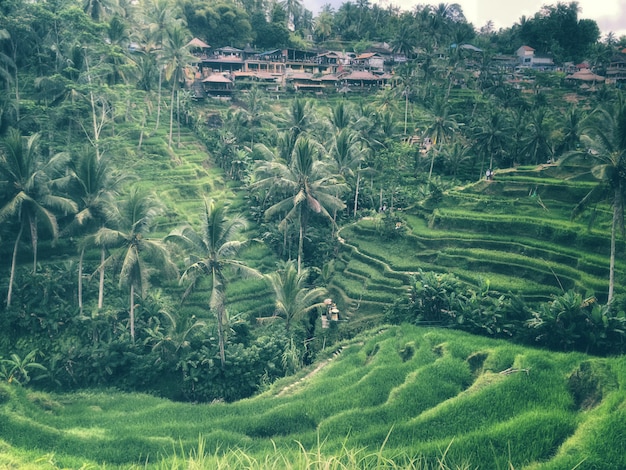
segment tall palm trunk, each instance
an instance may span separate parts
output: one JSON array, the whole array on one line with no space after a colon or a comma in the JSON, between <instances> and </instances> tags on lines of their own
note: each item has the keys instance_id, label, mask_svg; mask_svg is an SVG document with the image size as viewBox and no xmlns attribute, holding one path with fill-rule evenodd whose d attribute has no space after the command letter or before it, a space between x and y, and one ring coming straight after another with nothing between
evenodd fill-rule
<instances>
[{"instance_id":1,"label":"tall palm trunk","mask_svg":"<svg viewBox=\"0 0 626 470\"><path fill-rule=\"evenodd\" d=\"M37 220L36 216L29 216L29 221L31 236L31 240L33 252L33 268L32 272L34 273L36 272L37 264L38 239L37 226Z\"/></svg>"},{"instance_id":2,"label":"tall palm trunk","mask_svg":"<svg viewBox=\"0 0 626 470\"><path fill-rule=\"evenodd\" d=\"M360 183L360 167L357 173L357 178L355 188L354 209L354 216L356 219L357 214L358 204L359 189Z\"/></svg>"},{"instance_id":3,"label":"tall palm trunk","mask_svg":"<svg viewBox=\"0 0 626 470\"><path fill-rule=\"evenodd\" d=\"M162 91L162 78L163 72L161 67L159 67L159 75L158 92L158 96L157 113L156 120L155 131L157 131L160 123L161 105Z\"/></svg>"},{"instance_id":4,"label":"tall palm trunk","mask_svg":"<svg viewBox=\"0 0 626 470\"><path fill-rule=\"evenodd\" d=\"M98 310L102 309L103 305L104 280L105 268L104 270L105 254L105 249L103 246L101 249L101 260L99 270L99 282L98 305Z\"/></svg>"},{"instance_id":5,"label":"tall palm trunk","mask_svg":"<svg viewBox=\"0 0 626 470\"><path fill-rule=\"evenodd\" d=\"M225 345L224 322L225 311L223 305L220 305L217 310L218 310L217 314L218 326L218 337L219 349L221 368L224 369L225 367Z\"/></svg>"},{"instance_id":6,"label":"tall palm trunk","mask_svg":"<svg viewBox=\"0 0 626 470\"><path fill-rule=\"evenodd\" d=\"M302 209L300 209L299 216L299 239L298 250L297 267L297 271L299 275L301 272L301 265L303 254L303 250L304 228L302 214Z\"/></svg>"},{"instance_id":7,"label":"tall palm trunk","mask_svg":"<svg viewBox=\"0 0 626 470\"><path fill-rule=\"evenodd\" d=\"M616 228L620 215L620 206L619 202L621 196L619 187L615 189L615 197L613 205L613 214L611 234L610 262L609 275L609 289L608 293L607 304L611 304L614 292L615 264L616 242Z\"/></svg>"},{"instance_id":8,"label":"tall palm trunk","mask_svg":"<svg viewBox=\"0 0 626 470\"><path fill-rule=\"evenodd\" d=\"M12 293L15 274L16 266L17 252L22 235L24 226L23 223L20 223L20 228L15 241L12 258L11 270L8 290L7 299L7 307L10 307L12 299Z\"/></svg>"},{"instance_id":9,"label":"tall palm trunk","mask_svg":"<svg viewBox=\"0 0 626 470\"><path fill-rule=\"evenodd\" d=\"M130 290L130 308L129 312L130 330L131 339L134 344L135 338L135 325L134 304L135 306L134 297L134 284L131 283Z\"/></svg>"},{"instance_id":10,"label":"tall palm trunk","mask_svg":"<svg viewBox=\"0 0 626 470\"><path fill-rule=\"evenodd\" d=\"M85 248L82 247L79 258L78 273L78 299L79 311L82 316L83 310L83 300L82 296L83 286L83 264Z\"/></svg>"},{"instance_id":11,"label":"tall palm trunk","mask_svg":"<svg viewBox=\"0 0 626 470\"><path fill-rule=\"evenodd\" d=\"M170 117L169 134L168 147L170 148L172 147L173 133L173 124L174 108L174 104L176 92L175 85L176 82L175 79L172 85L172 89L170 107Z\"/></svg>"}]
</instances>

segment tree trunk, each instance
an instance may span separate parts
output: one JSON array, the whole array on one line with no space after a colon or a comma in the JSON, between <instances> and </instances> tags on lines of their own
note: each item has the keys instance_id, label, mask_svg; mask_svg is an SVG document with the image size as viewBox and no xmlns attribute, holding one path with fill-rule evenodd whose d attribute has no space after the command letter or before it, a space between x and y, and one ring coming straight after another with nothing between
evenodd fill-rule
<instances>
[{"instance_id":1,"label":"tree trunk","mask_svg":"<svg viewBox=\"0 0 626 470\"><path fill-rule=\"evenodd\" d=\"M103 305L104 277L105 272L104 268L105 254L105 249L103 246L101 249L101 261L99 269L100 273L99 282L98 307L99 310L102 309Z\"/></svg>"},{"instance_id":2,"label":"tree trunk","mask_svg":"<svg viewBox=\"0 0 626 470\"><path fill-rule=\"evenodd\" d=\"M80 252L78 270L78 299L79 311L82 316L83 313L83 301L82 297L83 283L83 264L85 248L83 247Z\"/></svg>"},{"instance_id":3,"label":"tree trunk","mask_svg":"<svg viewBox=\"0 0 626 470\"><path fill-rule=\"evenodd\" d=\"M31 240L33 251L33 273L36 273L37 263L38 238L37 227L37 220L36 216L29 216L29 221L31 236Z\"/></svg>"},{"instance_id":4,"label":"tree trunk","mask_svg":"<svg viewBox=\"0 0 626 470\"><path fill-rule=\"evenodd\" d=\"M159 68L159 75L158 94L157 115L156 120L155 131L157 131L160 123L161 105L162 83L162 68Z\"/></svg>"},{"instance_id":5,"label":"tree trunk","mask_svg":"<svg viewBox=\"0 0 626 470\"><path fill-rule=\"evenodd\" d=\"M360 171L361 170L357 171L357 177L355 189L354 210L354 217L356 218L357 215L358 205L359 188L360 184Z\"/></svg>"},{"instance_id":6,"label":"tree trunk","mask_svg":"<svg viewBox=\"0 0 626 470\"><path fill-rule=\"evenodd\" d=\"M181 138L180 117L180 97L178 91L176 95L177 111L177 147L180 148L181 146Z\"/></svg>"},{"instance_id":7,"label":"tree trunk","mask_svg":"<svg viewBox=\"0 0 626 470\"><path fill-rule=\"evenodd\" d=\"M619 218L619 213L621 205L620 203L619 205L620 191L618 187L615 191L615 198L613 204L613 214L611 234L610 264L609 273L609 288L607 301L607 305L610 305L612 301L614 292L615 263L616 241L616 228Z\"/></svg>"},{"instance_id":8,"label":"tree trunk","mask_svg":"<svg viewBox=\"0 0 626 470\"><path fill-rule=\"evenodd\" d=\"M301 264L303 253L303 238L304 230L301 211L300 210L299 223L300 226L299 233L298 256L297 261L297 271L299 275L301 272Z\"/></svg>"},{"instance_id":9,"label":"tree trunk","mask_svg":"<svg viewBox=\"0 0 626 470\"><path fill-rule=\"evenodd\" d=\"M17 252L23 231L23 223L20 223L20 227L14 246L12 258L11 270L8 290L7 299L7 307L10 307L12 299L12 294L14 279L15 275L16 265Z\"/></svg>"},{"instance_id":10,"label":"tree trunk","mask_svg":"<svg viewBox=\"0 0 626 470\"><path fill-rule=\"evenodd\" d=\"M217 310L218 310L217 314L218 324L218 338L221 367L223 370L225 367L225 348L224 325L224 309L223 305L220 305Z\"/></svg>"},{"instance_id":11,"label":"tree trunk","mask_svg":"<svg viewBox=\"0 0 626 470\"><path fill-rule=\"evenodd\" d=\"M408 89L405 88L404 92L405 94L405 107L404 126L404 134L406 137L407 132L408 116L408 105L409 101L408 96Z\"/></svg>"},{"instance_id":12,"label":"tree trunk","mask_svg":"<svg viewBox=\"0 0 626 470\"><path fill-rule=\"evenodd\" d=\"M135 339L135 329L134 306L134 284L131 283L130 290L130 310L129 314L130 326L130 333L132 342L134 343Z\"/></svg>"},{"instance_id":13,"label":"tree trunk","mask_svg":"<svg viewBox=\"0 0 626 470\"><path fill-rule=\"evenodd\" d=\"M176 93L175 86L175 79L172 85L172 89L170 107L170 118L169 133L168 146L171 150L172 147L173 133L173 125L174 107L175 91Z\"/></svg>"}]
</instances>

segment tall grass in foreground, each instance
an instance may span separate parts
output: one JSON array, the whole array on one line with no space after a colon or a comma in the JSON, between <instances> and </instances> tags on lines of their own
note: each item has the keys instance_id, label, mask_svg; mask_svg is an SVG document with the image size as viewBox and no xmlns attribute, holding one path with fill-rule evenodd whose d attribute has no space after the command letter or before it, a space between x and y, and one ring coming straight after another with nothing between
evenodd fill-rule
<instances>
[{"instance_id":1,"label":"tall grass in foreground","mask_svg":"<svg viewBox=\"0 0 626 470\"><path fill-rule=\"evenodd\" d=\"M359 470L382 469L393 470L397 469L410 470L462 470L478 468L467 462L457 463L451 462L447 455L449 448L443 449L440 457L433 462L429 462L421 456L411 457L400 453L390 457L384 454L385 441L378 450L372 451L342 447L341 452L334 452L331 456L324 448L324 442L318 441L317 446L311 450L307 450L300 442L296 450L288 452L282 451L275 446L273 453L268 453L260 457L251 454L244 449L236 449L221 455L217 450L213 455L206 452L206 444L201 435L197 449L193 449L187 456L178 456L176 452L171 458L165 458L156 466L160 470L184 470L206 469L225 470L229 469L246 470ZM136 469L142 468L137 465Z\"/></svg>"}]
</instances>

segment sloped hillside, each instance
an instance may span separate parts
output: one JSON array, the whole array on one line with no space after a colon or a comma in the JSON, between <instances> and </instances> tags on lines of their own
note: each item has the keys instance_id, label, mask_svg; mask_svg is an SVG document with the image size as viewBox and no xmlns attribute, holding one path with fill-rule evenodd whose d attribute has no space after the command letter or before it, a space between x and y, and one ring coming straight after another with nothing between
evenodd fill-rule
<instances>
[{"instance_id":1,"label":"sloped hillside","mask_svg":"<svg viewBox=\"0 0 626 470\"><path fill-rule=\"evenodd\" d=\"M385 239L383 215L362 219L343 228L340 233L343 244L332 285L337 297L344 300L344 308L351 313L373 314L393 302L400 295L405 295L411 274L420 271L450 272L473 286L487 279L494 291L519 295L529 302L542 302L554 295L572 289L593 295L604 301L608 289L611 211L607 201L598 204L589 213L572 220L572 210L597 182L589 176L580 178L585 169L552 165L498 172L492 181L483 181L447 191L436 201L428 201L423 205L396 211L395 215L403 219L402 234L390 241ZM625 264L618 258L616 268L616 286L624 285ZM624 249L620 240L618 249Z\"/></svg>"},{"instance_id":2,"label":"sloped hillside","mask_svg":"<svg viewBox=\"0 0 626 470\"><path fill-rule=\"evenodd\" d=\"M332 455L339 460L355 453L392 459L399 469L410 460L433 464L444 455L450 469L466 463L472 468L582 469L626 467L623 445L626 428L626 367L620 359L596 358L577 353L563 354L536 350L457 332L407 326L376 329L340 345L311 367L277 383L260 396L232 404L179 404L147 396L97 392L53 396L7 385L0 387L0 465L16 468L25 466L111 468L177 468L173 462L194 457L199 468L243 468L224 464L243 452L250 468L264 468L272 462L283 462L278 468L305 468L312 455L320 462Z\"/></svg>"}]
</instances>

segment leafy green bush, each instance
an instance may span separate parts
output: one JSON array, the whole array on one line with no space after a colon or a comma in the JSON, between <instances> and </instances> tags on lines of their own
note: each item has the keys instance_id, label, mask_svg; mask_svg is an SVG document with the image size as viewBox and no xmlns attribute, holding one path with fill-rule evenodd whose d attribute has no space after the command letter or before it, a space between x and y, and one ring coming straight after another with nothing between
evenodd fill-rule
<instances>
[{"instance_id":1,"label":"leafy green bush","mask_svg":"<svg viewBox=\"0 0 626 470\"><path fill-rule=\"evenodd\" d=\"M610 306L598 304L594 297L584 299L581 294L573 291L569 291L551 301L540 305L528 322L528 326L533 329L534 338L537 343L557 350L569 351L574 350L604 354L623 354L626 350L626 316L623 311L616 312Z\"/></svg>"}]
</instances>

